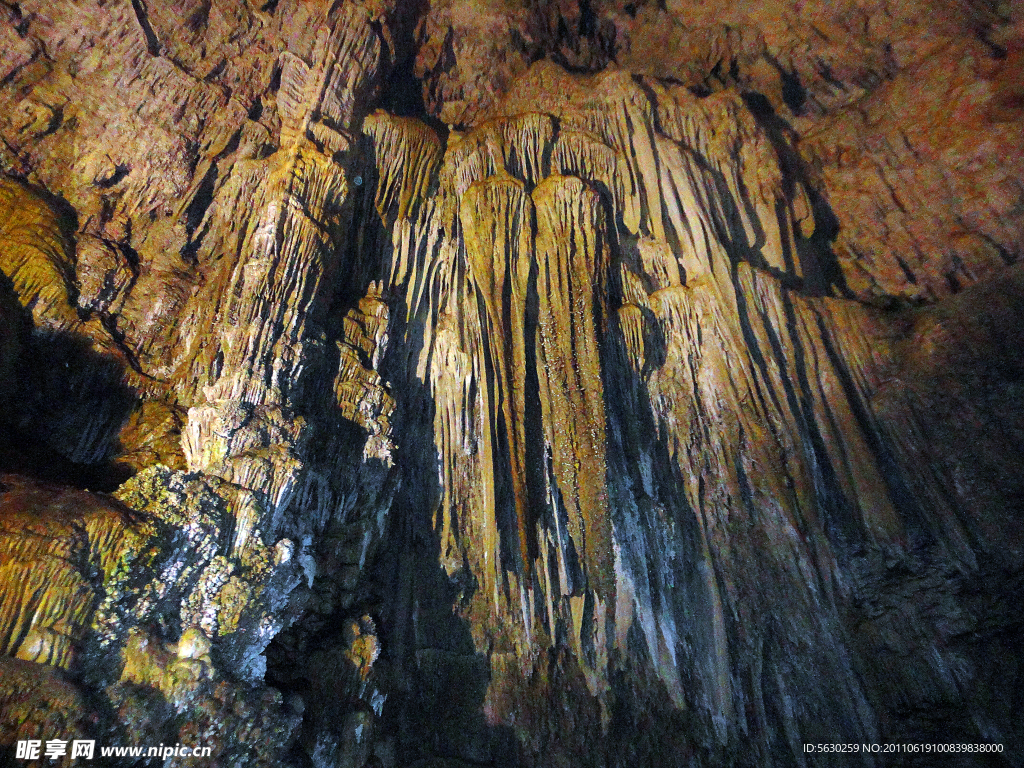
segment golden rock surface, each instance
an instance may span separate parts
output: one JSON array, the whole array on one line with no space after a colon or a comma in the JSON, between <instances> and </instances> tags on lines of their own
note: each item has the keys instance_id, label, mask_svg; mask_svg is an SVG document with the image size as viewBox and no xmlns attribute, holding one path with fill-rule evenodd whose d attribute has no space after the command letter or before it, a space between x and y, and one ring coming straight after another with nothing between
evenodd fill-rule
<instances>
[{"instance_id":1,"label":"golden rock surface","mask_svg":"<svg viewBox=\"0 0 1024 768\"><path fill-rule=\"evenodd\" d=\"M593 2L191 2L164 5L116 0L88 9L74 2L0 4L0 600L0 747L53 732L215 745L215 765L779 766L810 763L805 744L996 742L1019 754L1021 529L1024 350L1021 23L1016 6L924 0L904 4Z\"/></svg>"}]
</instances>

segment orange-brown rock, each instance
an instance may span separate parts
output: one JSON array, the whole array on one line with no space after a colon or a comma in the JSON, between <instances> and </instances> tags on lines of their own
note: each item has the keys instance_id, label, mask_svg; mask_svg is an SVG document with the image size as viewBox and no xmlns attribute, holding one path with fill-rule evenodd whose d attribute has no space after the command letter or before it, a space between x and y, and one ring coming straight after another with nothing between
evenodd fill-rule
<instances>
[{"instance_id":1,"label":"orange-brown rock","mask_svg":"<svg viewBox=\"0 0 1024 768\"><path fill-rule=\"evenodd\" d=\"M212 740L222 765L788 766L818 764L808 744L855 743L836 765L888 765L867 744L1002 744L1004 752L960 754L962 765L1015 765L1024 739L1018 708L1022 390L1021 19L1011 5L922 0L900 4L511 1L146 3L115 0L87 11L77 2L0 4L0 426L0 509L0 744L54 727L154 741ZM59 719L22 718L28 687ZM929 766L934 753L903 753L899 764Z\"/></svg>"}]
</instances>

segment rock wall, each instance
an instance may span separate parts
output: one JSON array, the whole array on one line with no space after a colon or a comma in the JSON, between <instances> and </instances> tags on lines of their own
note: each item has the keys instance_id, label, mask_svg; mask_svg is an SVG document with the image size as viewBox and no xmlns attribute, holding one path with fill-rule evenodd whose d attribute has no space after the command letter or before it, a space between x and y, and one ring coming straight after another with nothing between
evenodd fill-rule
<instances>
[{"instance_id":1,"label":"rock wall","mask_svg":"<svg viewBox=\"0 0 1024 768\"><path fill-rule=\"evenodd\" d=\"M105 743L203 743L217 765L819 766L803 746L821 743L1003 743L1002 755L964 755L962 765L1020 765L1021 460L1024 317L1021 29L1016 6L931 2L899 7L805 3L693 8L676 3L222 2L166 5L132 2L0 4L0 271L0 425L0 748L26 738L94 737ZM855 753L828 764L929 766L934 756Z\"/></svg>"}]
</instances>

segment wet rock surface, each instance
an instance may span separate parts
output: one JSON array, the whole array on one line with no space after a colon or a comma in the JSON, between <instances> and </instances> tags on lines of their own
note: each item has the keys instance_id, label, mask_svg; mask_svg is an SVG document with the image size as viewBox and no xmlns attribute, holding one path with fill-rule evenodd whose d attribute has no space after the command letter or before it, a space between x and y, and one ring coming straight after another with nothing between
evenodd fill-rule
<instances>
[{"instance_id":1,"label":"wet rock surface","mask_svg":"<svg viewBox=\"0 0 1024 768\"><path fill-rule=\"evenodd\" d=\"M1016 6L973 3L696 5L636 2L214 2L0 3L0 751L26 738L211 746L211 766L819 766L807 743L1002 743L1002 754L960 754L957 766L1021 765L1021 655L1024 327L1021 17ZM829 765L934 765L934 755L831 754Z\"/></svg>"}]
</instances>

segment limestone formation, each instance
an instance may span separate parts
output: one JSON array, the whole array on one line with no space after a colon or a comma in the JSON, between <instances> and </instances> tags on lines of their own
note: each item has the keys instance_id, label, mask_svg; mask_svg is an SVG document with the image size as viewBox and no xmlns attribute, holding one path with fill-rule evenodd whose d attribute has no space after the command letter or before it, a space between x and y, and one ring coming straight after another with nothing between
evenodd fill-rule
<instances>
[{"instance_id":1,"label":"limestone formation","mask_svg":"<svg viewBox=\"0 0 1024 768\"><path fill-rule=\"evenodd\" d=\"M505 2L355 0L0 4L0 751L25 738L211 745L214 766L814 766L813 744L1002 744L1002 753L961 753L957 765L1020 766L1024 736L1020 715L1024 334L1022 20L1015 5L922 0L889 7L859 3ZM830 766L934 765L935 754L858 751L829 755Z\"/></svg>"}]
</instances>

